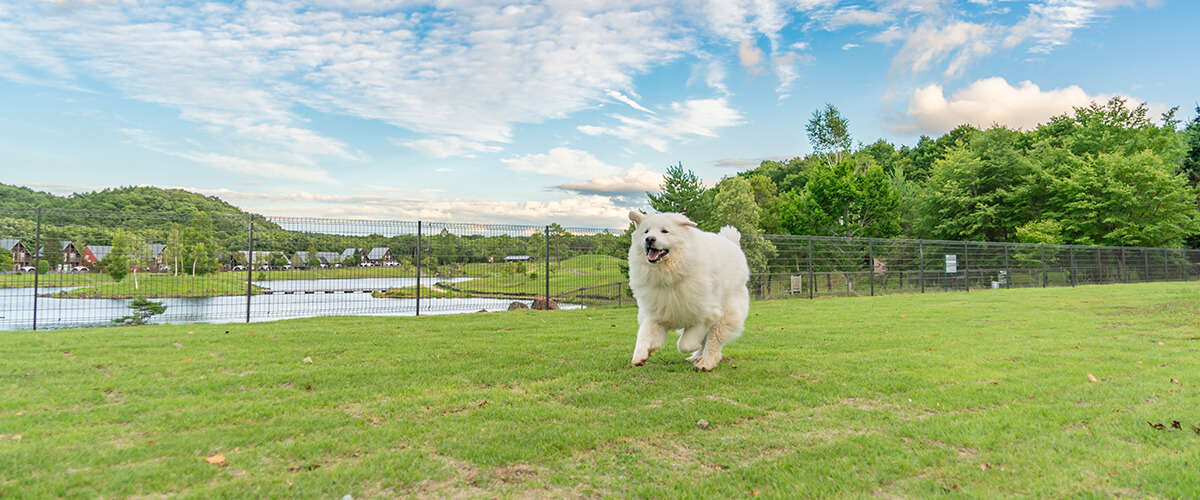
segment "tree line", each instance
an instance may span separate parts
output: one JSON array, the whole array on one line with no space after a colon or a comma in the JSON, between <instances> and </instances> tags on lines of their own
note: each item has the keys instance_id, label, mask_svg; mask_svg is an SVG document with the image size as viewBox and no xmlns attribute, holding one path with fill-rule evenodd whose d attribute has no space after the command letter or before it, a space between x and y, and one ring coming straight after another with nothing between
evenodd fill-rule
<instances>
[{"instance_id":1,"label":"tree line","mask_svg":"<svg viewBox=\"0 0 1200 500\"><path fill-rule=\"evenodd\" d=\"M654 210L683 212L708 231L732 224L745 234L782 234L1094 245L1167 247L1200 246L1200 189L1200 105L1196 117L1183 126L1175 108L1163 114L1156 124L1145 107L1118 97L1057 116L1029 131L1015 130L998 125L983 129L964 124L937 138L922 136L915 146L896 146L884 140L854 146L848 122L832 104L814 112L805 129L814 153L784 161L763 161L759 166L725 178L708 189L696 174L679 164L669 167L660 191L647 194ZM750 237L747 252L752 265L772 255L769 242Z\"/></svg>"}]
</instances>

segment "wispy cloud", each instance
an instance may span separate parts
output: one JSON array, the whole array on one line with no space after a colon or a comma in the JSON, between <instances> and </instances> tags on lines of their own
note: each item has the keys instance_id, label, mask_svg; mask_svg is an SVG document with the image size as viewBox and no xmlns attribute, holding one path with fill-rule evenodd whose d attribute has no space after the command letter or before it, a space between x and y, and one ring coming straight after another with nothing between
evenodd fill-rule
<instances>
[{"instance_id":1,"label":"wispy cloud","mask_svg":"<svg viewBox=\"0 0 1200 500\"><path fill-rule=\"evenodd\" d=\"M741 113L729 105L727 97L705 99L694 99L670 104L670 115L644 118L634 118L622 115L610 115L618 123L606 126L592 125L583 125L576 128L582 133L595 136L608 135L648 146L658 151L666 151L670 141L684 140L696 137L716 137L720 129L740 125L744 121Z\"/></svg>"},{"instance_id":2,"label":"wispy cloud","mask_svg":"<svg viewBox=\"0 0 1200 500\"><path fill-rule=\"evenodd\" d=\"M517 172L526 172L552 176L572 178L586 178L598 175L612 175L619 172L619 168L601 161L589 152L565 147L556 147L545 153L531 154L500 160L509 170Z\"/></svg>"},{"instance_id":3,"label":"wispy cloud","mask_svg":"<svg viewBox=\"0 0 1200 500\"><path fill-rule=\"evenodd\" d=\"M650 171L645 165L639 164L620 175L596 177L582 182L571 182L558 185L553 187L557 189L583 194L591 194L611 196L640 196L647 192L657 191L663 180L662 174Z\"/></svg>"}]
</instances>

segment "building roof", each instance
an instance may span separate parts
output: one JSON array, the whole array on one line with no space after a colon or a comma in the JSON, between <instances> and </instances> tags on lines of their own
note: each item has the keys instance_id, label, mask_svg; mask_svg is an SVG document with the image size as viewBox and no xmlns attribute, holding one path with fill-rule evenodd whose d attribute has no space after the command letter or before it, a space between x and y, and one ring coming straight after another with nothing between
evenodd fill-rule
<instances>
[{"instance_id":1,"label":"building roof","mask_svg":"<svg viewBox=\"0 0 1200 500\"><path fill-rule=\"evenodd\" d=\"M316 254L318 259L327 264L336 263L340 262L341 258L341 254L334 252L317 252Z\"/></svg>"},{"instance_id":2,"label":"building roof","mask_svg":"<svg viewBox=\"0 0 1200 500\"><path fill-rule=\"evenodd\" d=\"M0 239L0 247L10 251L19 244L21 243L20 240L14 239Z\"/></svg>"},{"instance_id":3,"label":"building roof","mask_svg":"<svg viewBox=\"0 0 1200 500\"><path fill-rule=\"evenodd\" d=\"M527 255L509 255L504 258L505 261L524 261L532 259Z\"/></svg>"},{"instance_id":4,"label":"building roof","mask_svg":"<svg viewBox=\"0 0 1200 500\"><path fill-rule=\"evenodd\" d=\"M379 260L384 258L388 254L390 250L385 247L375 247L370 250L367 255L367 259L372 260Z\"/></svg>"},{"instance_id":5,"label":"building roof","mask_svg":"<svg viewBox=\"0 0 1200 500\"><path fill-rule=\"evenodd\" d=\"M72 241L61 241L60 244L61 250L65 251L67 247L72 245Z\"/></svg>"},{"instance_id":6,"label":"building roof","mask_svg":"<svg viewBox=\"0 0 1200 500\"><path fill-rule=\"evenodd\" d=\"M150 253L150 258L157 258L162 252L165 249L166 245L160 244L146 244L145 246Z\"/></svg>"},{"instance_id":7,"label":"building roof","mask_svg":"<svg viewBox=\"0 0 1200 500\"><path fill-rule=\"evenodd\" d=\"M111 251L113 247L112 246L94 245L89 245L84 248L91 252L92 256L98 261L103 260Z\"/></svg>"}]
</instances>

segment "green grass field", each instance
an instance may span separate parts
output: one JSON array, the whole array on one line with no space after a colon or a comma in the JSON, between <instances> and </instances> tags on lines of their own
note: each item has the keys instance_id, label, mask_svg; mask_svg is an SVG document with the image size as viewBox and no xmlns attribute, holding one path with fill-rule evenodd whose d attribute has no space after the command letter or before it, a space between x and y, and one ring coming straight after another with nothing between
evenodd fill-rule
<instances>
[{"instance_id":1,"label":"green grass field","mask_svg":"<svg viewBox=\"0 0 1200 500\"><path fill-rule=\"evenodd\" d=\"M245 276L231 273L216 273L194 277L189 275L175 275L156 273L146 273L138 275L136 283L132 273L119 282L110 281L93 283L89 286L55 293L51 296L62 298L152 298L175 297L205 297L239 295L245 295L247 290ZM259 294L259 287L255 286L250 291L254 294Z\"/></svg>"},{"instance_id":2,"label":"green grass field","mask_svg":"<svg viewBox=\"0 0 1200 500\"><path fill-rule=\"evenodd\" d=\"M642 368L628 366L636 329L634 308L543 312L531 311L411 318L324 318L261 324L200 325L5 332L0 337L0 498L161 496L212 497L630 497L667 498L848 496L853 497L1200 497L1200 363L1200 283L1166 283L755 302L743 337L725 348L726 360L712 373L694 373L678 352L659 352ZM205 459L220 454L225 462L212 464Z\"/></svg>"}]
</instances>

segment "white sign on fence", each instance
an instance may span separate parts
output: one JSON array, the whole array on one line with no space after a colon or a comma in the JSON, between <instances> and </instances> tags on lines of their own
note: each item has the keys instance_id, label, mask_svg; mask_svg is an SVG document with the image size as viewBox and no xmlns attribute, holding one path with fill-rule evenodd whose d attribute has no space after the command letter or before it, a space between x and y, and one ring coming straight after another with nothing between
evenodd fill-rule
<instances>
[{"instance_id":1,"label":"white sign on fence","mask_svg":"<svg viewBox=\"0 0 1200 500\"><path fill-rule=\"evenodd\" d=\"M956 254L945 254L945 273L957 273L957 258Z\"/></svg>"}]
</instances>

